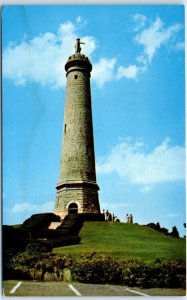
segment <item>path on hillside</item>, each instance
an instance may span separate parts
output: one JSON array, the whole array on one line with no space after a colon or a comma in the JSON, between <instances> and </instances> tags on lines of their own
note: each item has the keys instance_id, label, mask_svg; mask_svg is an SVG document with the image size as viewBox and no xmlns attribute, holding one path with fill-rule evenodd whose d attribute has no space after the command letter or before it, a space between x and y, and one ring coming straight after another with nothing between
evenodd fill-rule
<instances>
[{"instance_id":1,"label":"path on hillside","mask_svg":"<svg viewBox=\"0 0 187 300\"><path fill-rule=\"evenodd\" d=\"M45 282L25 281L21 281L9 280L3 282L3 296L76 296L137 296L186 296L185 290L181 289L147 289L131 288L123 286L117 285L108 285L88 284L76 283L54 282Z\"/></svg>"}]
</instances>

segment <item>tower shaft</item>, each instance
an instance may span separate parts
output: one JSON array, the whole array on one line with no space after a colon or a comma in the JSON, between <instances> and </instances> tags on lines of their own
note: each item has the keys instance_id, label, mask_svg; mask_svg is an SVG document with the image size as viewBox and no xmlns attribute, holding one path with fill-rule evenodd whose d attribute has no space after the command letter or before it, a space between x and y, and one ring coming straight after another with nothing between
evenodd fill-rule
<instances>
[{"instance_id":1,"label":"tower shaft","mask_svg":"<svg viewBox=\"0 0 187 300\"><path fill-rule=\"evenodd\" d=\"M96 182L96 180L94 146L91 103L90 80L90 74L92 66L87 57L79 53L77 53L69 57L68 61L65 66L67 80L65 109L63 135L63 141L59 181L57 185L56 203L55 212L63 217L69 213L79 212L80 213L99 213L100 211L98 196L98 192L99 188Z\"/></svg>"}]
</instances>

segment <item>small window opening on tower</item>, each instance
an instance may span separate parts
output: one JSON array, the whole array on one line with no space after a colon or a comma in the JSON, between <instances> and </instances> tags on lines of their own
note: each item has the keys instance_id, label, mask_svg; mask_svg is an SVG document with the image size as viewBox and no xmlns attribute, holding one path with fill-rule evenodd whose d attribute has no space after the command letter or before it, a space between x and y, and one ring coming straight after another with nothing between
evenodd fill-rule
<instances>
[{"instance_id":1,"label":"small window opening on tower","mask_svg":"<svg viewBox=\"0 0 187 300\"><path fill-rule=\"evenodd\" d=\"M66 133L66 125L65 123L64 129L64 133Z\"/></svg>"},{"instance_id":2,"label":"small window opening on tower","mask_svg":"<svg viewBox=\"0 0 187 300\"><path fill-rule=\"evenodd\" d=\"M78 77L78 75L74 75L74 79L77 79Z\"/></svg>"}]
</instances>

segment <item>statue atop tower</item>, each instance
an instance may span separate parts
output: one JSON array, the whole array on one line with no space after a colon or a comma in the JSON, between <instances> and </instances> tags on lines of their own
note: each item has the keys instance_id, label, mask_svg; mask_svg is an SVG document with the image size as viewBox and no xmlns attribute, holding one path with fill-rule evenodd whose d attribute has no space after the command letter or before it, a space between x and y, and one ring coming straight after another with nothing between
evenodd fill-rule
<instances>
[{"instance_id":1,"label":"statue atop tower","mask_svg":"<svg viewBox=\"0 0 187 300\"><path fill-rule=\"evenodd\" d=\"M86 44L82 42L80 42L80 38L78 38L76 39L75 50L75 54L80 53L81 53L81 49L80 44Z\"/></svg>"},{"instance_id":2,"label":"statue atop tower","mask_svg":"<svg viewBox=\"0 0 187 300\"><path fill-rule=\"evenodd\" d=\"M59 180L57 186L55 213L59 215L63 218L68 214L73 213L100 213L100 209L98 195L99 188L96 182L95 160L93 131L91 102L90 79L92 66L87 56L81 53L81 49L80 45L84 43L78 38L75 45L75 54L70 56L65 66L67 80L66 89L66 95L64 119L63 140Z\"/></svg>"}]
</instances>

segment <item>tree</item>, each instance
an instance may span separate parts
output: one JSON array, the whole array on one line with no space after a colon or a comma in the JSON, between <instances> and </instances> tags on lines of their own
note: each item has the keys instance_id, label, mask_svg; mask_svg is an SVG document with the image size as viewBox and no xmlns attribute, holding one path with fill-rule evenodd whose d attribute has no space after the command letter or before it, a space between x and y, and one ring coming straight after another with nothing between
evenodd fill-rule
<instances>
[{"instance_id":1,"label":"tree","mask_svg":"<svg viewBox=\"0 0 187 300\"><path fill-rule=\"evenodd\" d=\"M169 235L173 237L179 238L179 233L176 226L174 226L173 228L172 226L172 231Z\"/></svg>"},{"instance_id":2,"label":"tree","mask_svg":"<svg viewBox=\"0 0 187 300\"><path fill-rule=\"evenodd\" d=\"M160 225L158 221L156 225L156 230L160 231Z\"/></svg>"}]
</instances>

